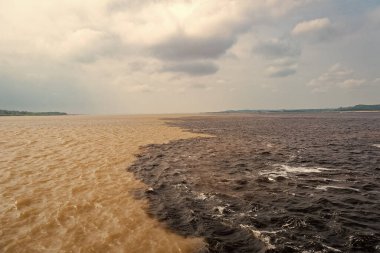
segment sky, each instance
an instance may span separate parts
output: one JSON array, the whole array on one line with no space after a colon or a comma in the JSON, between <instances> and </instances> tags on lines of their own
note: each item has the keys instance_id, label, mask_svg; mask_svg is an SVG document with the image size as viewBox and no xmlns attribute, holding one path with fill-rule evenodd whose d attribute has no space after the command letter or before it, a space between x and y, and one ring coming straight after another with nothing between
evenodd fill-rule
<instances>
[{"instance_id":1,"label":"sky","mask_svg":"<svg viewBox=\"0 0 380 253\"><path fill-rule=\"evenodd\" d=\"M179 113L216 111L235 109L281 109L326 108L363 104L380 104L380 0L372 0L166 0L40 0L36 1L16 0L0 0L0 109L39 111L62 111L72 113L101 114Z\"/></svg>"}]
</instances>

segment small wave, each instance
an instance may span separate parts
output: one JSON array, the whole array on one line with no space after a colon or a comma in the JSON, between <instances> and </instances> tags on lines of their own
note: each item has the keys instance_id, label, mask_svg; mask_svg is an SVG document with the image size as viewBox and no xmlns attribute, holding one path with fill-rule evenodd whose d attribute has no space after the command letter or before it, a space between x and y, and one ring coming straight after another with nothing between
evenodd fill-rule
<instances>
[{"instance_id":1,"label":"small wave","mask_svg":"<svg viewBox=\"0 0 380 253\"><path fill-rule=\"evenodd\" d=\"M225 209L226 209L226 207L220 206L216 206L215 208L214 206L214 211L220 212L219 213L221 216L223 214Z\"/></svg>"},{"instance_id":2,"label":"small wave","mask_svg":"<svg viewBox=\"0 0 380 253\"><path fill-rule=\"evenodd\" d=\"M287 173L283 171L273 170L267 170L259 172L260 177L261 176L265 176L267 177L266 180L271 181L273 181L273 178L282 177L287 177Z\"/></svg>"},{"instance_id":3,"label":"small wave","mask_svg":"<svg viewBox=\"0 0 380 253\"><path fill-rule=\"evenodd\" d=\"M319 167L301 167L303 166L294 167L287 165L281 164L283 165L279 165L275 166L274 170L266 170L259 173L260 176L265 176L277 178L278 177L288 177L288 174L297 173L320 173L324 171L331 171L335 169L331 169Z\"/></svg>"},{"instance_id":4,"label":"small wave","mask_svg":"<svg viewBox=\"0 0 380 253\"><path fill-rule=\"evenodd\" d=\"M347 190L358 192L360 192L360 190L355 188L348 187L336 186L328 185L321 186L323 185L321 185L316 187L317 190L325 190L325 191L329 189L330 187L330 189Z\"/></svg>"},{"instance_id":5,"label":"small wave","mask_svg":"<svg viewBox=\"0 0 380 253\"><path fill-rule=\"evenodd\" d=\"M198 195L197 193L196 199L200 200L204 201L203 200L207 199L207 197L205 193L199 193Z\"/></svg>"},{"instance_id":6,"label":"small wave","mask_svg":"<svg viewBox=\"0 0 380 253\"><path fill-rule=\"evenodd\" d=\"M268 236L263 235L265 234L275 234L280 231L262 231L254 229L255 228L249 225L240 224L240 227L247 230L251 231L254 236L265 244L267 250L276 249L276 247L270 243L270 237Z\"/></svg>"},{"instance_id":7,"label":"small wave","mask_svg":"<svg viewBox=\"0 0 380 253\"><path fill-rule=\"evenodd\" d=\"M380 144L373 144L374 147L380 148Z\"/></svg>"},{"instance_id":8,"label":"small wave","mask_svg":"<svg viewBox=\"0 0 380 253\"><path fill-rule=\"evenodd\" d=\"M343 251L340 250L327 245L323 244L321 245L329 251L333 252L337 252L338 253Z\"/></svg>"},{"instance_id":9,"label":"small wave","mask_svg":"<svg viewBox=\"0 0 380 253\"><path fill-rule=\"evenodd\" d=\"M281 169L287 172L288 173L320 173L324 171L329 171L334 169L323 168L321 167L293 167L286 165L281 165Z\"/></svg>"}]
</instances>

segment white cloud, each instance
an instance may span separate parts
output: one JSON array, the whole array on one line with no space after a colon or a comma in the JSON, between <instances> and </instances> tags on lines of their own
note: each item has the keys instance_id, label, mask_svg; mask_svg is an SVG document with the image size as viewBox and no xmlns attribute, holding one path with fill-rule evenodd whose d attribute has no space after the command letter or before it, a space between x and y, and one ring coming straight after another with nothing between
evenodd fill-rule
<instances>
[{"instance_id":1,"label":"white cloud","mask_svg":"<svg viewBox=\"0 0 380 253\"><path fill-rule=\"evenodd\" d=\"M308 1L306 0L281 0L247 1L213 0L206 1L196 0L191 1L181 0L176 0L166 1L160 0L158 1L145 1L139 4L127 1L112 1L107 5L113 10L118 10L110 12L110 29L121 36L126 43L137 45L144 45L150 47L167 43L171 44L174 40L182 42L187 40L192 41L206 41L215 40L234 41L239 34L243 33L252 26L254 21L253 17L264 15L270 18L277 17L284 14L291 9ZM137 4L138 8L134 8Z\"/></svg>"},{"instance_id":2,"label":"white cloud","mask_svg":"<svg viewBox=\"0 0 380 253\"><path fill-rule=\"evenodd\" d=\"M249 1L215 0L206 1L198 0L189 1L185 0L159 0L155 1L147 0L138 1L110 0L91 0L78 1L70 0L58 2L50 0L41 0L32 4L21 0L15 0L10 3L0 2L0 29L2 33L0 40L0 57L7 60L8 65L23 66L17 71L22 72L32 67L38 69L38 64L31 59L43 59L46 64L57 67L68 66L77 69L84 67L96 71L102 71L100 68L76 65L97 65L96 61L112 58L117 59L112 63L123 66L131 64L128 62L144 59L158 59L163 67L157 69L163 72L171 72L196 75L197 73L212 74L217 72L219 58L225 54L236 42L240 36L248 31L260 18L275 19L285 14L290 10L311 0L279 0ZM196 68L196 62L208 61L209 63L204 69ZM25 61L20 64L20 58ZM33 73L37 75L42 73Z\"/></svg>"},{"instance_id":3,"label":"white cloud","mask_svg":"<svg viewBox=\"0 0 380 253\"><path fill-rule=\"evenodd\" d=\"M327 40L331 38L335 35L336 32L334 27L330 20L331 19L324 17L326 18L321 18L312 20L304 21L297 24L295 26L291 32L291 34L297 37L304 38L316 41L320 41Z\"/></svg>"},{"instance_id":4,"label":"white cloud","mask_svg":"<svg viewBox=\"0 0 380 253\"><path fill-rule=\"evenodd\" d=\"M317 19L306 21L305 21L298 23L294 28L293 27L292 34L297 35L308 33L312 33L318 31L323 30L327 28L331 27L331 23L329 19L327 18L319 18L321 19Z\"/></svg>"},{"instance_id":5,"label":"white cloud","mask_svg":"<svg viewBox=\"0 0 380 253\"><path fill-rule=\"evenodd\" d=\"M185 51L190 51L197 58L216 58L226 52L234 43L239 35L245 32L252 26L254 21L252 17L264 13L272 18L282 15L291 9L308 1L304 0L282 0L250 1L238 2L229 0L191 1L180 0L138 1L102 0L88 1L77 1L71 0L54 4L54 1L42 0L32 4L21 0L15 0L11 3L0 2L0 9L2 38L0 42L0 53L12 51L19 53L32 54L61 54L65 52L70 55L70 59L94 59L93 54L97 56L108 57L108 53L99 53L115 47L114 42L120 50L123 46L125 51L139 52L146 49L153 49L154 55L164 60L186 57L190 57ZM173 53L167 51L172 47Z\"/></svg>"},{"instance_id":6,"label":"white cloud","mask_svg":"<svg viewBox=\"0 0 380 253\"><path fill-rule=\"evenodd\" d=\"M354 88L359 87L366 83L367 80L365 79L348 79L346 80L342 81L344 82L337 83L338 86L342 88Z\"/></svg>"},{"instance_id":7,"label":"white cloud","mask_svg":"<svg viewBox=\"0 0 380 253\"><path fill-rule=\"evenodd\" d=\"M326 92L332 88L336 87L337 88L348 89L359 88L370 84L366 79L359 78L355 78L355 73L351 70L344 67L339 64L335 64L329 68L326 72L322 74L318 77L310 81L307 85L312 88L312 92Z\"/></svg>"}]
</instances>

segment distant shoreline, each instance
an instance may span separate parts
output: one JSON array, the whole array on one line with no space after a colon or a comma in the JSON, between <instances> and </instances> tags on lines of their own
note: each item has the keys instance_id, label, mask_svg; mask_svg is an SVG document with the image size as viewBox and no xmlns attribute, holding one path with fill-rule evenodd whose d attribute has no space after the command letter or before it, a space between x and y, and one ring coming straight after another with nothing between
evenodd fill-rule
<instances>
[{"instance_id":1,"label":"distant shoreline","mask_svg":"<svg viewBox=\"0 0 380 253\"><path fill-rule=\"evenodd\" d=\"M0 117L3 116L61 116L68 115L67 113L63 112L37 112L19 111L1 110L0 111Z\"/></svg>"},{"instance_id":2,"label":"distant shoreline","mask_svg":"<svg viewBox=\"0 0 380 253\"><path fill-rule=\"evenodd\" d=\"M312 113L310 114L317 113L315 114L320 113L380 113L380 110L366 111L359 111L361 110L355 111L331 111L327 110L315 111L312 110L308 111L296 111L298 110L290 111L292 110L286 111L281 110L275 111L264 111L266 110L261 111L257 111L251 110L253 111L229 111L213 112L207 113L210 114L236 114L255 113L263 114L268 113L268 114L273 113L279 113L277 114L286 113L293 113L295 114L300 113L298 114L307 113Z\"/></svg>"},{"instance_id":3,"label":"distant shoreline","mask_svg":"<svg viewBox=\"0 0 380 253\"><path fill-rule=\"evenodd\" d=\"M265 110L252 110L248 109L242 110L229 110L217 112L215 113L316 113L337 112L380 112L380 104L374 105L367 105L359 104L361 105L357 105L349 107L332 108L320 109L287 109L269 110L271 109Z\"/></svg>"}]
</instances>

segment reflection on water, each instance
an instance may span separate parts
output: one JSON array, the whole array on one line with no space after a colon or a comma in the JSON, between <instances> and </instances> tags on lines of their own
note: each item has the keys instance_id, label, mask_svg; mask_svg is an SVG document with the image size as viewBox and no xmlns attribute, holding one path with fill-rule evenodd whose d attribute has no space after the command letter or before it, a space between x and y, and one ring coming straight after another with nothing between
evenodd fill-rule
<instances>
[{"instance_id":1,"label":"reflection on water","mask_svg":"<svg viewBox=\"0 0 380 253\"><path fill-rule=\"evenodd\" d=\"M167 231L157 222L148 217L144 211L147 203L141 200L137 201L131 196L131 190L144 185L133 178L132 174L124 170L132 161L140 146L152 143L163 143L174 139L194 137L194 134L186 133L176 128L169 128L156 118L139 116L131 117L120 116L115 117L64 116L66 117L14 117L0 118L0 242L0 250L7 252L56 252L60 251L89 252L191 252L202 244L200 239L185 239Z\"/></svg>"}]
</instances>

